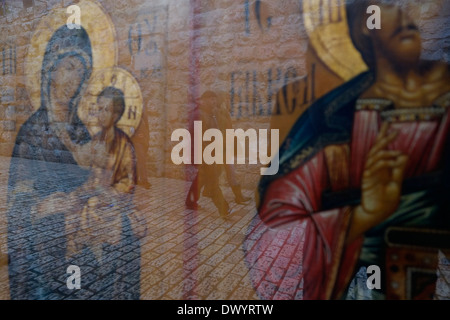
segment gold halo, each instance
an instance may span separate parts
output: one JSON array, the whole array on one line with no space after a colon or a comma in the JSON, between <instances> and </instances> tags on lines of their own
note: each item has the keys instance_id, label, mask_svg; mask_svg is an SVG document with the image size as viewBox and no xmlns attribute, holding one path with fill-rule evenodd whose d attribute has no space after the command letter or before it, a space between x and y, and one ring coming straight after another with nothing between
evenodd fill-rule
<instances>
[{"instance_id":1,"label":"gold halo","mask_svg":"<svg viewBox=\"0 0 450 320\"><path fill-rule=\"evenodd\" d=\"M81 26L85 29L89 36L92 50L93 66L92 72L98 69L111 67L117 64L118 51L116 44L116 35L114 26L110 18L96 1L87 0L83 0L76 4L81 8ZM47 45L55 31L67 23L67 21L70 16L66 11L66 7L52 9L44 18L40 21L32 37L25 60L25 82L30 98L32 106L36 110L40 107L41 71L45 51Z\"/></svg>"},{"instance_id":2,"label":"gold halo","mask_svg":"<svg viewBox=\"0 0 450 320\"><path fill-rule=\"evenodd\" d=\"M96 117L90 112L90 108L97 104L97 98L101 91L107 87L114 87L121 90L124 94L125 100L125 110L117 125L122 130L130 137L132 137L140 123L142 117L143 99L139 84L136 80L130 73L123 69L118 67L113 67L96 71L92 76L85 94L83 96L78 109L78 114L80 118L86 125L91 135L95 135L100 129L97 127L96 120L91 117Z\"/></svg>"},{"instance_id":3,"label":"gold halo","mask_svg":"<svg viewBox=\"0 0 450 320\"><path fill-rule=\"evenodd\" d=\"M303 0L303 13L305 26L311 43L320 59L334 72L344 80L350 79L368 69L360 54L354 46L350 38L346 15L345 4L345 0L331 0L327 1L307 0Z\"/></svg>"}]
</instances>

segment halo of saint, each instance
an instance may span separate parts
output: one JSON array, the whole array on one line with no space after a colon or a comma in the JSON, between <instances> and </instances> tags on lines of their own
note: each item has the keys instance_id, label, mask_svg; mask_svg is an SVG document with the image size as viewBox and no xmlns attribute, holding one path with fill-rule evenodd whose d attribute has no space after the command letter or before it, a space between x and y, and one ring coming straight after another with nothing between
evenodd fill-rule
<instances>
[{"instance_id":1,"label":"halo of saint","mask_svg":"<svg viewBox=\"0 0 450 320\"><path fill-rule=\"evenodd\" d=\"M319 57L332 71L344 80L348 80L368 69L360 54L354 46L350 37L347 21L347 16L345 6L345 0L326 0L322 1L312 0L303 0L303 16L306 29L312 46Z\"/></svg>"},{"instance_id":2,"label":"halo of saint","mask_svg":"<svg viewBox=\"0 0 450 320\"><path fill-rule=\"evenodd\" d=\"M88 88L82 99L78 111L79 118L86 124L91 135L95 135L100 129L96 121L95 110L98 95L107 87L114 87L121 90L124 94L125 102L125 111L116 125L130 137L134 134L140 122L142 117L143 99L139 84L136 80L130 73L123 69L118 67L113 67L96 71L91 77Z\"/></svg>"}]
</instances>

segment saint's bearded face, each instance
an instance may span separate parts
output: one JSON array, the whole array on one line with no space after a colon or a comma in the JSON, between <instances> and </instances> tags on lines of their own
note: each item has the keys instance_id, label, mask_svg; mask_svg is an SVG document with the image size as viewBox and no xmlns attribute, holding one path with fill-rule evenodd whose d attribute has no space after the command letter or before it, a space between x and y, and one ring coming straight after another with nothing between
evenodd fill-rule
<instances>
[{"instance_id":1,"label":"saint's bearded face","mask_svg":"<svg viewBox=\"0 0 450 320\"><path fill-rule=\"evenodd\" d=\"M84 65L78 57L74 56L69 56L64 58L56 64L52 71L51 84L51 97L56 100L56 102L63 106L67 106L76 93L82 81L85 71ZM63 112L67 112L69 110L60 110Z\"/></svg>"},{"instance_id":2,"label":"saint's bearded face","mask_svg":"<svg viewBox=\"0 0 450 320\"><path fill-rule=\"evenodd\" d=\"M381 11L381 29L367 30L373 44L374 50L396 64L396 65L409 66L418 62L421 54L421 39L419 30L412 17L413 12L411 8L411 4L405 5L392 4L388 1L378 2L374 1L373 4L378 5Z\"/></svg>"}]
</instances>

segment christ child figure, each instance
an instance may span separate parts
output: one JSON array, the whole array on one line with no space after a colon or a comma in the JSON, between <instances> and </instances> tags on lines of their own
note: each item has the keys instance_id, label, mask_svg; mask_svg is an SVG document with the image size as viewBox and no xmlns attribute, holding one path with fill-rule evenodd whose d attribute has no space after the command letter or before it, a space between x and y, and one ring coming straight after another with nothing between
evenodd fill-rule
<instances>
[{"instance_id":1,"label":"christ child figure","mask_svg":"<svg viewBox=\"0 0 450 320\"><path fill-rule=\"evenodd\" d=\"M70 217L66 217L66 230L68 239L67 256L71 256L78 253L86 247L92 251L98 260L101 260L105 248L118 245L121 240L125 225L129 225L140 235L145 232L145 223L136 217L137 212L133 211L131 204L136 182L136 159L133 145L129 137L116 125L125 111L125 101L123 92L119 89L112 87L107 87L98 95L96 109L96 121L100 130L93 138L89 145L83 150L79 149L76 154L79 162L89 163L91 174L85 186L85 195L86 199L81 210L74 210Z\"/></svg>"}]
</instances>

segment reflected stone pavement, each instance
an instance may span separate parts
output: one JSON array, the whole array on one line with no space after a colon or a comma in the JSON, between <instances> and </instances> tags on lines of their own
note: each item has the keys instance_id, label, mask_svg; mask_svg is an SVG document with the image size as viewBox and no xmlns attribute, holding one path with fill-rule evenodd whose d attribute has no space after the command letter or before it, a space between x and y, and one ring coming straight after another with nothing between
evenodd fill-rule
<instances>
[{"instance_id":1,"label":"reflected stone pavement","mask_svg":"<svg viewBox=\"0 0 450 320\"><path fill-rule=\"evenodd\" d=\"M250 282L250 271L244 261L243 242L250 224L255 224L257 219L253 219L256 213L254 200L243 206L234 203L231 188L221 186L233 212L226 220L220 217L211 199L202 196L199 201L200 208L196 212L185 209L184 201L191 182L166 178L150 178L151 186L148 190L137 185L134 200L137 206L146 216L148 227L148 235L141 240L141 299L242 299L246 300L259 299ZM0 156L0 250L0 299L9 299L8 269L7 262L7 226L6 211L7 183L10 158ZM103 284L89 286L81 297L88 299L101 299L102 291L108 288ZM254 198L251 190L245 190L244 195ZM89 272L81 270L81 277L89 277ZM62 281L59 285L59 290L68 290ZM60 166L68 166L63 164L54 164Z\"/></svg>"}]
</instances>

